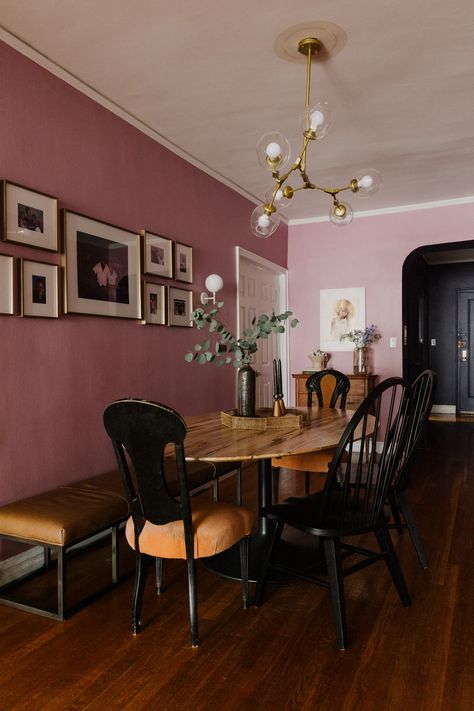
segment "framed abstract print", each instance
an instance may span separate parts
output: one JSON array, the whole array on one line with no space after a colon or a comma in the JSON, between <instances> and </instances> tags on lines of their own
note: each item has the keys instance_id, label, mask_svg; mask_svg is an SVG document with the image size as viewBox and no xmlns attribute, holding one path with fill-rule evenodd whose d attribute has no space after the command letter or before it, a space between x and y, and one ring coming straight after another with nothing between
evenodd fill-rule
<instances>
[{"instance_id":1,"label":"framed abstract print","mask_svg":"<svg viewBox=\"0 0 474 711\"><path fill-rule=\"evenodd\" d=\"M174 242L174 280L190 283L194 282L193 281L192 247L180 243Z\"/></svg>"},{"instance_id":2,"label":"framed abstract print","mask_svg":"<svg viewBox=\"0 0 474 711\"><path fill-rule=\"evenodd\" d=\"M193 309L193 295L191 290L188 290L170 286L168 290L168 311L169 317L168 321L170 326L177 326L192 327L191 316Z\"/></svg>"},{"instance_id":3,"label":"framed abstract print","mask_svg":"<svg viewBox=\"0 0 474 711\"><path fill-rule=\"evenodd\" d=\"M57 252L59 247L58 236L58 212L57 199L53 197L7 181L3 179L2 184L2 239L8 241L36 248Z\"/></svg>"},{"instance_id":4,"label":"framed abstract print","mask_svg":"<svg viewBox=\"0 0 474 711\"><path fill-rule=\"evenodd\" d=\"M59 292L58 277L59 267L55 265L26 259L20 259L20 315L26 317L59 318Z\"/></svg>"},{"instance_id":5,"label":"framed abstract print","mask_svg":"<svg viewBox=\"0 0 474 711\"><path fill-rule=\"evenodd\" d=\"M172 240L166 238L143 230L141 233L142 237L143 273L171 279L173 276L173 245Z\"/></svg>"},{"instance_id":6,"label":"framed abstract print","mask_svg":"<svg viewBox=\"0 0 474 711\"><path fill-rule=\"evenodd\" d=\"M143 319L147 324L160 325L166 325L167 321L166 296L166 287L163 285L146 282L144 285L143 312Z\"/></svg>"}]
</instances>

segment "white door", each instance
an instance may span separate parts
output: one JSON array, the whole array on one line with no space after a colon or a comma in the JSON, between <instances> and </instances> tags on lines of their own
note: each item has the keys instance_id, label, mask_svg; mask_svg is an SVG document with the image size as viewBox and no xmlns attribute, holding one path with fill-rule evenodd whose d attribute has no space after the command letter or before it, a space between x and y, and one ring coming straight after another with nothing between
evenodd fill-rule
<instances>
[{"instance_id":1,"label":"white door","mask_svg":"<svg viewBox=\"0 0 474 711\"><path fill-rule=\"evenodd\" d=\"M239 336L243 335L244 329L250 327L252 319L264 313L271 314L273 310L277 314L286 310L286 269L239 250L238 262L239 268ZM258 339L258 349L254 356L253 366L257 372L256 389L256 407L273 407L273 358L281 358L282 365L283 386L286 404L289 404L287 365L288 338L286 334L271 334L268 339Z\"/></svg>"}]
</instances>

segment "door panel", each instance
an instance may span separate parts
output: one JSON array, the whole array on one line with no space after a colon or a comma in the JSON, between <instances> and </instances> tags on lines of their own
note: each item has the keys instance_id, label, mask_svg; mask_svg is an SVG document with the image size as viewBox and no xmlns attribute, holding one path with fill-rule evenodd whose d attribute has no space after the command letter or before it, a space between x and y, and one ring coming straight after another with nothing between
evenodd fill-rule
<instances>
[{"instance_id":1,"label":"door panel","mask_svg":"<svg viewBox=\"0 0 474 711\"><path fill-rule=\"evenodd\" d=\"M458 379L458 399L457 408L459 412L465 412L474 413L474 362L473 358L474 354L474 290L458 290L458 297L457 351Z\"/></svg>"}]
</instances>

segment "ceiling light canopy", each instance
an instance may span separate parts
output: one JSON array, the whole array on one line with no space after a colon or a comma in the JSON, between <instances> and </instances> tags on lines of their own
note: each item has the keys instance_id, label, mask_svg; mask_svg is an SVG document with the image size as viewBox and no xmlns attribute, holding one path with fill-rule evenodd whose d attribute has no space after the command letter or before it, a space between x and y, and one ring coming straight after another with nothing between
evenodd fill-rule
<instances>
[{"instance_id":1,"label":"ceiling light canopy","mask_svg":"<svg viewBox=\"0 0 474 711\"><path fill-rule=\"evenodd\" d=\"M312 182L307 173L307 150L310 142L324 138L329 129L331 121L331 112L329 104L322 100L311 106L310 90L312 58L324 49L322 42L315 37L307 37L299 41L298 51L307 57L306 99L304 112L299 120L303 136L303 143L301 151L293 163L287 168L290 158L291 150L289 142L281 133L274 131L267 133L261 137L257 145L257 155L262 166L271 172L275 182L265 195L265 203L256 207L251 216L251 228L255 236L262 238L268 237L276 231L280 222L279 210L289 203L295 193L301 190L317 190L330 196L332 200L329 218L335 225L346 225L352 221L353 213L350 205L339 200L339 193L349 190L361 197L367 197L377 192L382 184L382 176L376 169L361 170L346 186L337 188L321 186ZM289 185L287 181L293 173L301 179L302 183L296 187Z\"/></svg>"}]
</instances>

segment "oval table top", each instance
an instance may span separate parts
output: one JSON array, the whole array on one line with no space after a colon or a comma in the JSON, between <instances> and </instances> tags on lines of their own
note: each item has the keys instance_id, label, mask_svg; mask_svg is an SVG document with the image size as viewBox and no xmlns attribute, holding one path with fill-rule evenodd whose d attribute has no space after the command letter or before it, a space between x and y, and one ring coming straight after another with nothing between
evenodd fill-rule
<instances>
[{"instance_id":1,"label":"oval table top","mask_svg":"<svg viewBox=\"0 0 474 711\"><path fill-rule=\"evenodd\" d=\"M188 430L184 444L186 461L200 460L213 461L238 461L260 459L267 459L322 450L336 447L343 433L354 412L350 410L310 407L311 420L309 425L298 429L286 429L261 431L245 429L233 429L222 424L220 412L184 417ZM309 408L292 408L292 411L307 412ZM370 416L368 425L373 424L374 419ZM366 435L373 433L367 427Z\"/></svg>"}]
</instances>

